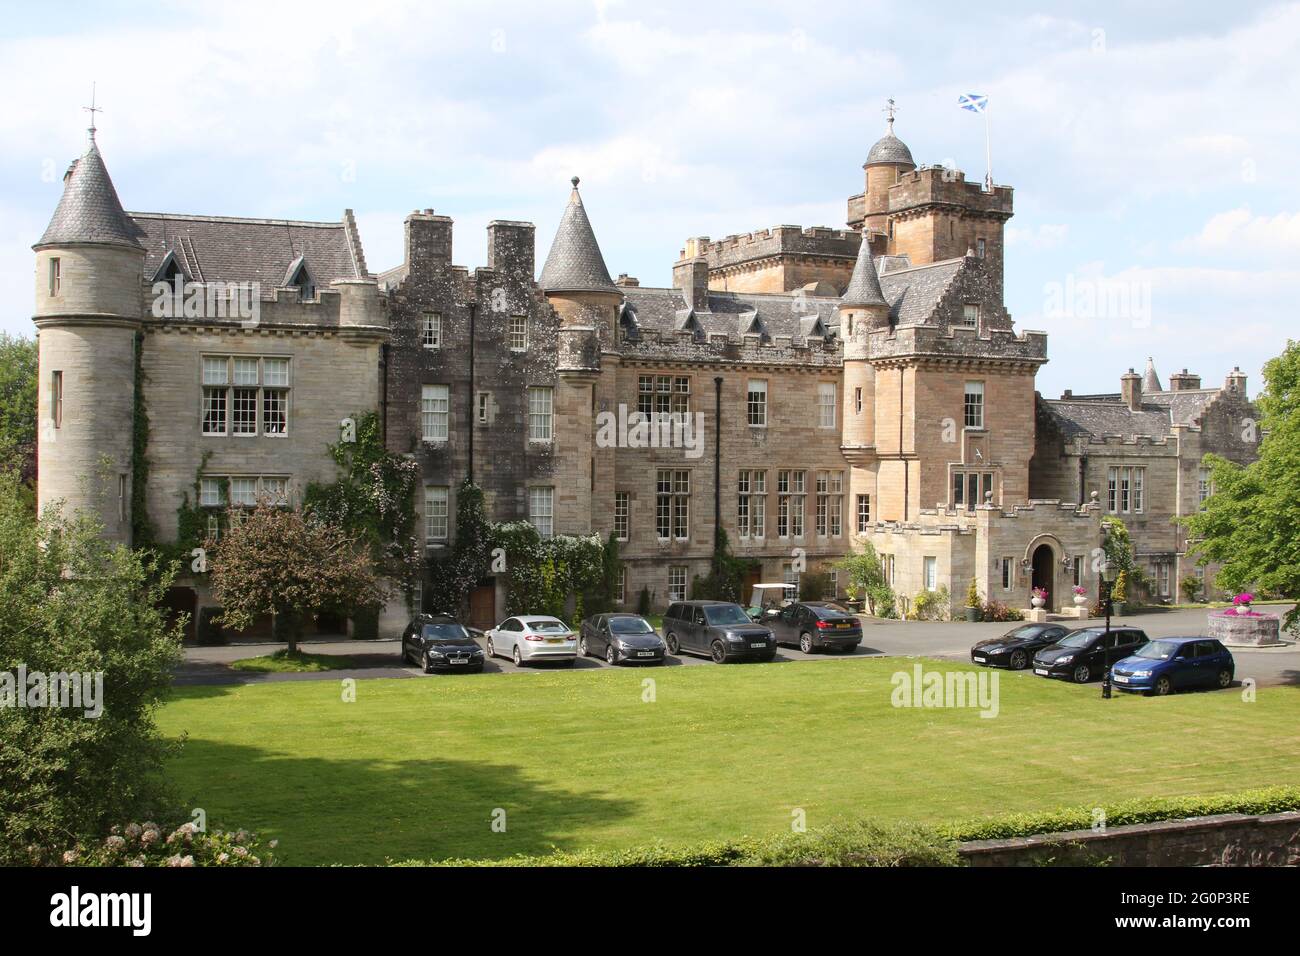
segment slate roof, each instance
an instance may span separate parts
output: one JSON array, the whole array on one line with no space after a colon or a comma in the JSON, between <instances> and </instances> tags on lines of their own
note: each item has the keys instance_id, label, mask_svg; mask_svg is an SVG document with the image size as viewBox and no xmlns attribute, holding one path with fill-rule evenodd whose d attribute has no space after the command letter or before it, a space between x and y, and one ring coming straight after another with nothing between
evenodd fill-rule
<instances>
[{"instance_id":1,"label":"slate roof","mask_svg":"<svg viewBox=\"0 0 1300 956\"><path fill-rule=\"evenodd\" d=\"M65 176L63 193L44 234L33 248L78 243L108 244L138 249L141 245L137 230L124 211L102 158L92 137L84 154L73 163Z\"/></svg>"},{"instance_id":2,"label":"slate roof","mask_svg":"<svg viewBox=\"0 0 1300 956\"><path fill-rule=\"evenodd\" d=\"M540 289L550 292L573 291L601 291L618 292L610 277L578 191L578 178L574 176L571 194L539 278Z\"/></svg>"},{"instance_id":3,"label":"slate roof","mask_svg":"<svg viewBox=\"0 0 1300 956\"><path fill-rule=\"evenodd\" d=\"M349 222L316 222L135 212L128 214L139 229L146 252L144 275L151 279L169 252L174 252L176 261L188 279L195 281L260 282L263 298L271 298L271 290L283 285L300 257L317 288L326 288L334 280L367 278L358 234L349 229Z\"/></svg>"},{"instance_id":4,"label":"slate roof","mask_svg":"<svg viewBox=\"0 0 1300 956\"><path fill-rule=\"evenodd\" d=\"M1078 437L1100 437L1106 435L1141 436L1157 439L1170 435L1170 419L1167 409L1160 407L1145 407L1134 413L1123 402L1095 401L1044 400L1043 407L1054 420L1062 435L1066 440Z\"/></svg>"},{"instance_id":5,"label":"slate roof","mask_svg":"<svg viewBox=\"0 0 1300 956\"><path fill-rule=\"evenodd\" d=\"M879 277L880 287L890 307L891 322L902 325L923 323L933 314L949 284L963 268L966 259L962 257L890 271Z\"/></svg>"},{"instance_id":6,"label":"slate roof","mask_svg":"<svg viewBox=\"0 0 1300 956\"><path fill-rule=\"evenodd\" d=\"M871 147L866 161L866 165L891 163L897 163L916 166L909 148L893 134L891 125L891 130Z\"/></svg>"},{"instance_id":7,"label":"slate roof","mask_svg":"<svg viewBox=\"0 0 1300 956\"><path fill-rule=\"evenodd\" d=\"M1143 404L1155 404L1168 409L1169 418L1173 424L1191 424L1200 417L1208 403L1219 393L1220 389L1197 389L1195 390L1169 391L1143 395Z\"/></svg>"},{"instance_id":8,"label":"slate roof","mask_svg":"<svg viewBox=\"0 0 1300 956\"><path fill-rule=\"evenodd\" d=\"M725 334L733 338L747 331L761 331L769 337L786 336L801 341L808 332L816 330L816 324L806 320L819 318L822 328L829 330L839 328L836 313L838 298L805 295L798 299L794 295L723 292L710 291L708 295L709 310L690 309L681 290L640 286L622 288L626 301L624 315L633 317L636 329L666 332L697 326L706 335Z\"/></svg>"},{"instance_id":9,"label":"slate roof","mask_svg":"<svg viewBox=\"0 0 1300 956\"><path fill-rule=\"evenodd\" d=\"M842 304L846 307L882 305L887 304L882 291L879 277L867 242L863 241L860 245L858 255L850 281L842 299Z\"/></svg>"}]
</instances>

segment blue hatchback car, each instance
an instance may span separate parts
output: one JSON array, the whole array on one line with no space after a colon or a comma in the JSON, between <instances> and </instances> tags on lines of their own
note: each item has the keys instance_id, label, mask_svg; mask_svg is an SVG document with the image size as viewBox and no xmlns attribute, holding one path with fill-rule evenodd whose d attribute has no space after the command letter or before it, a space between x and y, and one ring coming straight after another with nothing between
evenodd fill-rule
<instances>
[{"instance_id":1,"label":"blue hatchback car","mask_svg":"<svg viewBox=\"0 0 1300 956\"><path fill-rule=\"evenodd\" d=\"M1236 666L1232 655L1218 640L1202 637L1172 637L1154 640L1140 648L1135 654L1120 661L1112 667L1113 685L1119 689L1165 696L1175 690L1197 687L1228 687L1232 682Z\"/></svg>"}]
</instances>

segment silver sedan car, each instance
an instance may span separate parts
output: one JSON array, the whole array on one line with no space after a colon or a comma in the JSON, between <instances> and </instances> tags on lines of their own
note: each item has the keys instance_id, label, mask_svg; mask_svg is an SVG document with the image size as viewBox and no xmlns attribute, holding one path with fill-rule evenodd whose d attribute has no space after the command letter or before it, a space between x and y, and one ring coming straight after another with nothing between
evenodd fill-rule
<instances>
[{"instance_id":1,"label":"silver sedan car","mask_svg":"<svg viewBox=\"0 0 1300 956\"><path fill-rule=\"evenodd\" d=\"M542 661L560 661L571 667L578 656L577 634L558 618L548 616L532 615L511 617L486 633L486 654L491 657L510 657L516 665Z\"/></svg>"}]
</instances>

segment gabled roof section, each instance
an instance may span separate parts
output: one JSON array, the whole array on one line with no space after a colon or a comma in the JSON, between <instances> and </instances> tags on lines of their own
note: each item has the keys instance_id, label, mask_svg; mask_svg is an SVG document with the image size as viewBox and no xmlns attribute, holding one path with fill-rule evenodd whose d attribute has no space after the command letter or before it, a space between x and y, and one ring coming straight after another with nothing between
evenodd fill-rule
<instances>
[{"instance_id":1,"label":"gabled roof section","mask_svg":"<svg viewBox=\"0 0 1300 956\"><path fill-rule=\"evenodd\" d=\"M767 335L767 330L756 308L739 313L737 327L739 335Z\"/></svg>"},{"instance_id":2,"label":"gabled roof section","mask_svg":"<svg viewBox=\"0 0 1300 956\"><path fill-rule=\"evenodd\" d=\"M800 320L800 328L801 334L804 338L813 337L826 337L828 332L819 315L804 316Z\"/></svg>"},{"instance_id":3,"label":"gabled roof section","mask_svg":"<svg viewBox=\"0 0 1300 956\"><path fill-rule=\"evenodd\" d=\"M171 282L176 275L180 275L183 281L187 281L191 278L186 275L176 256L174 251L169 250L155 271L151 279L152 283L163 282Z\"/></svg>"},{"instance_id":4,"label":"gabled roof section","mask_svg":"<svg viewBox=\"0 0 1300 956\"><path fill-rule=\"evenodd\" d=\"M935 313L949 285L961 270L965 262L965 258L955 258L934 263L889 271L879 279L882 292L890 308L890 323L900 325L923 324Z\"/></svg>"},{"instance_id":5,"label":"gabled roof section","mask_svg":"<svg viewBox=\"0 0 1300 956\"><path fill-rule=\"evenodd\" d=\"M124 210L92 135L85 153L73 163L65 176L63 193L48 226L34 249L52 246L79 244L98 244L140 249L142 245L136 227Z\"/></svg>"},{"instance_id":6,"label":"gabled roof section","mask_svg":"<svg viewBox=\"0 0 1300 956\"><path fill-rule=\"evenodd\" d=\"M1042 400L1041 405L1055 422L1063 437L1067 439L1082 436L1099 438L1106 435L1119 435L1126 438L1137 437L1159 439L1170 435L1170 416L1167 408L1145 406L1134 413L1122 402L1098 401Z\"/></svg>"},{"instance_id":7,"label":"gabled roof section","mask_svg":"<svg viewBox=\"0 0 1300 956\"><path fill-rule=\"evenodd\" d=\"M571 181L573 188L539 279L540 288L547 292L582 291L620 292L611 280L578 190L579 179L575 176Z\"/></svg>"},{"instance_id":8,"label":"gabled roof section","mask_svg":"<svg viewBox=\"0 0 1300 956\"><path fill-rule=\"evenodd\" d=\"M312 281L320 289L337 280L367 280L356 229L349 230L347 222L315 222L135 212L128 214L139 230L146 251L144 275L153 276L170 254L191 281L259 282L264 298L271 298L273 289L292 283L293 271L297 262L305 263Z\"/></svg>"}]
</instances>

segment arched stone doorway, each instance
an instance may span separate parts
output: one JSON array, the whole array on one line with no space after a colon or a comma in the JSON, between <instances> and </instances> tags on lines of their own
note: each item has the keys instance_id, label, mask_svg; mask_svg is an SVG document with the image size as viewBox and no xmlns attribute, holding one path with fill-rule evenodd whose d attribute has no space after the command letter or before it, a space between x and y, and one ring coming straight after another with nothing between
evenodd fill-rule
<instances>
[{"instance_id":1,"label":"arched stone doorway","mask_svg":"<svg viewBox=\"0 0 1300 956\"><path fill-rule=\"evenodd\" d=\"M1032 564L1031 597L1033 588L1044 588L1048 593L1045 609L1049 611L1056 610L1060 604L1056 579L1057 568L1053 548L1048 543L1041 543L1034 549L1031 560Z\"/></svg>"}]
</instances>

